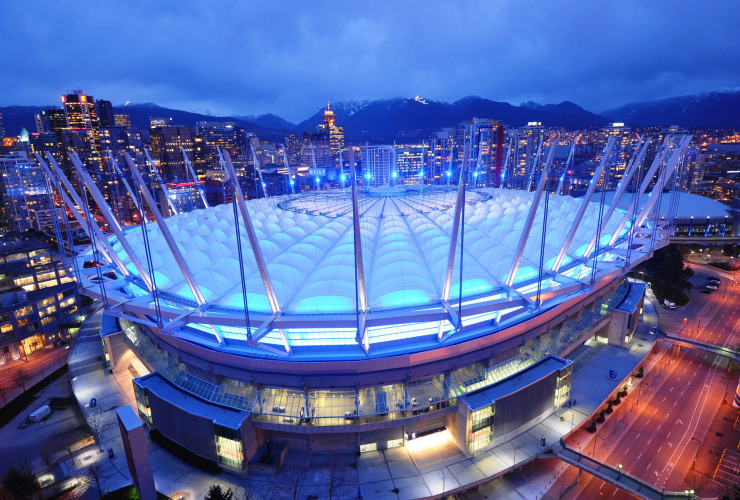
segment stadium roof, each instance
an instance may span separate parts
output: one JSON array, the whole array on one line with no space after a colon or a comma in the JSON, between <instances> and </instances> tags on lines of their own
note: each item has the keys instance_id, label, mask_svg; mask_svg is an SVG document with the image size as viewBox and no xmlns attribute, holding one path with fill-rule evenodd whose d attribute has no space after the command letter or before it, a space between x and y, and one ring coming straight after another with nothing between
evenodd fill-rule
<instances>
[{"instance_id":1,"label":"stadium roof","mask_svg":"<svg viewBox=\"0 0 740 500\"><path fill-rule=\"evenodd\" d=\"M354 313L356 309L356 288L351 205L348 194L338 191L254 200L247 202L260 246L282 312L292 314ZM369 310L378 311L438 304L445 277L455 205L444 195L430 189L430 193L410 192L403 196L364 196L360 204L363 259ZM501 294L534 193L515 190L480 189L470 193L464 216L465 223L462 295L465 300ZM203 295L209 304L230 308L244 309L233 206L220 205L170 217L166 221ZM148 234L157 289L193 301L193 295L157 224L148 224ZM565 196L550 195L544 260L545 268L551 267L562 246L581 200ZM263 281L242 225L241 242L249 310L255 312L271 312ZM523 283L537 277L542 243L542 201L513 283ZM581 257L597 229L598 204L590 204L566 256L565 263ZM458 244L449 299L458 300L460 289L460 252ZM141 227L127 231L126 237L134 248L143 248ZM601 232L603 243L609 240L621 217L615 214ZM119 242L113 247L132 274L139 274Z\"/></svg>"},{"instance_id":2,"label":"stadium roof","mask_svg":"<svg viewBox=\"0 0 740 500\"><path fill-rule=\"evenodd\" d=\"M677 195L679 200L677 218L722 218L728 216L732 216L729 211L729 207L721 202L706 197L691 193L678 193ZM655 205L659 207L659 217L668 217L672 193L662 193L660 201ZM623 211L634 202L634 193L624 193L617 208ZM614 195L614 191L609 191L605 193L605 203L610 204ZM644 194L639 201L639 210L643 207L649 198L649 194ZM592 200L592 204L597 204L600 200L600 195L598 192Z\"/></svg>"}]
</instances>

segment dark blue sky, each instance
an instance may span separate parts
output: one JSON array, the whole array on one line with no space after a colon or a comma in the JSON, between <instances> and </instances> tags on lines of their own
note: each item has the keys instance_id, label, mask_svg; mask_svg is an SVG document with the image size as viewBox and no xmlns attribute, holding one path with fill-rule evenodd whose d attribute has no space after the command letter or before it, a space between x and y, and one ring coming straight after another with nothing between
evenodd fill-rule
<instances>
[{"instance_id":1,"label":"dark blue sky","mask_svg":"<svg viewBox=\"0 0 740 500\"><path fill-rule=\"evenodd\" d=\"M327 101L421 95L429 99L452 101L471 94L515 104L529 100L546 103L570 100L596 112L635 100L646 100L740 85L740 2L662 1L557 2L529 1L375 1L371 2L271 1L249 2L223 1L91 2L87 1L5 1L0 12L0 106L59 103L59 96L68 89L81 88L87 93L119 103L148 102L191 111L244 115L271 112L295 122L307 118Z\"/></svg>"}]
</instances>

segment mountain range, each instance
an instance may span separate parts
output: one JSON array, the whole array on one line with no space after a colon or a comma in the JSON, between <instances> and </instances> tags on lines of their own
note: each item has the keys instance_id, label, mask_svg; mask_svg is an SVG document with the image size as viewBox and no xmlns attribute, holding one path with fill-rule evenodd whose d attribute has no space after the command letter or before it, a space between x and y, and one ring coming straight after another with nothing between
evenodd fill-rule
<instances>
[{"instance_id":1,"label":"mountain range","mask_svg":"<svg viewBox=\"0 0 740 500\"><path fill-rule=\"evenodd\" d=\"M632 103L601 112L601 115L611 119L642 126L658 126L670 124L677 124L686 127L726 127L730 128L740 126L740 87L719 89L694 95L686 95L645 102Z\"/></svg>"},{"instance_id":2,"label":"mountain range","mask_svg":"<svg viewBox=\"0 0 740 500\"><path fill-rule=\"evenodd\" d=\"M435 131L477 117L493 118L513 127L522 126L529 122L541 122L547 127L563 127L569 129L601 127L613 121L620 121L632 126L662 126L674 124L689 127L740 127L740 87L720 89L704 93L629 104L595 114L567 100L558 104L540 104L529 101L516 106L475 96L469 96L452 103L429 100L420 97L336 102L330 106L337 117L337 124L344 126L346 136L354 140L377 142L426 139ZM130 115L132 126L148 129L150 116L172 118L172 124L194 126L197 121L232 121L240 123L247 131L256 133L261 139L280 142L287 133L301 133L323 123L323 107L305 121L295 124L273 114L222 116L215 116L166 108L150 103L114 106L114 112ZM35 131L34 115L53 106L7 106L2 108L3 119L7 135L18 135L23 124L30 131Z\"/></svg>"}]
</instances>

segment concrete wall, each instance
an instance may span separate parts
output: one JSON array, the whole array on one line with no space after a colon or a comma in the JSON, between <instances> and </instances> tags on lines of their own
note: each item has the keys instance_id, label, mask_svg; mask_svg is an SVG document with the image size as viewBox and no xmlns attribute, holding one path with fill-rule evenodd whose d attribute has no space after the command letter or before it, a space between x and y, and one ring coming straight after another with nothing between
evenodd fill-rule
<instances>
[{"instance_id":1,"label":"concrete wall","mask_svg":"<svg viewBox=\"0 0 740 500\"><path fill-rule=\"evenodd\" d=\"M216 449L213 420L192 414L165 400L156 395L151 389L147 389L155 428L159 430L162 434L197 454L213 460L218 461Z\"/></svg>"},{"instance_id":2,"label":"concrete wall","mask_svg":"<svg viewBox=\"0 0 740 500\"><path fill-rule=\"evenodd\" d=\"M126 343L127 337L121 332L106 335L104 338L110 359L110 368L112 373L117 373L128 369L130 364L131 360L137 357L133 351L129 347L127 341Z\"/></svg>"},{"instance_id":3,"label":"concrete wall","mask_svg":"<svg viewBox=\"0 0 740 500\"><path fill-rule=\"evenodd\" d=\"M535 421L542 415L554 407L554 399L557 377L557 373L553 373L547 377L519 391L498 399L495 404L494 427L493 439L503 436L528 424L535 425Z\"/></svg>"},{"instance_id":4,"label":"concrete wall","mask_svg":"<svg viewBox=\"0 0 740 500\"><path fill-rule=\"evenodd\" d=\"M629 316L625 311L613 310L611 314L612 318L608 328L607 335L610 345L618 346L621 347L624 343L624 339L627 329L628 318Z\"/></svg>"}]
</instances>

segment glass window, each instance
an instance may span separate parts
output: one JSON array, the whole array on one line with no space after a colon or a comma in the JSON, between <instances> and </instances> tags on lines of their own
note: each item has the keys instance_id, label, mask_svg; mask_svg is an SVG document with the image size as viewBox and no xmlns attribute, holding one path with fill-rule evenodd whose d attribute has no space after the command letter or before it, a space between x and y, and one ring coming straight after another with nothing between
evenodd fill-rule
<instances>
[{"instance_id":1,"label":"glass window","mask_svg":"<svg viewBox=\"0 0 740 500\"><path fill-rule=\"evenodd\" d=\"M214 424L214 433L216 437L217 452L219 463L240 471L243 470L244 464L243 446L241 441L240 430L228 428L220 425Z\"/></svg>"}]
</instances>

